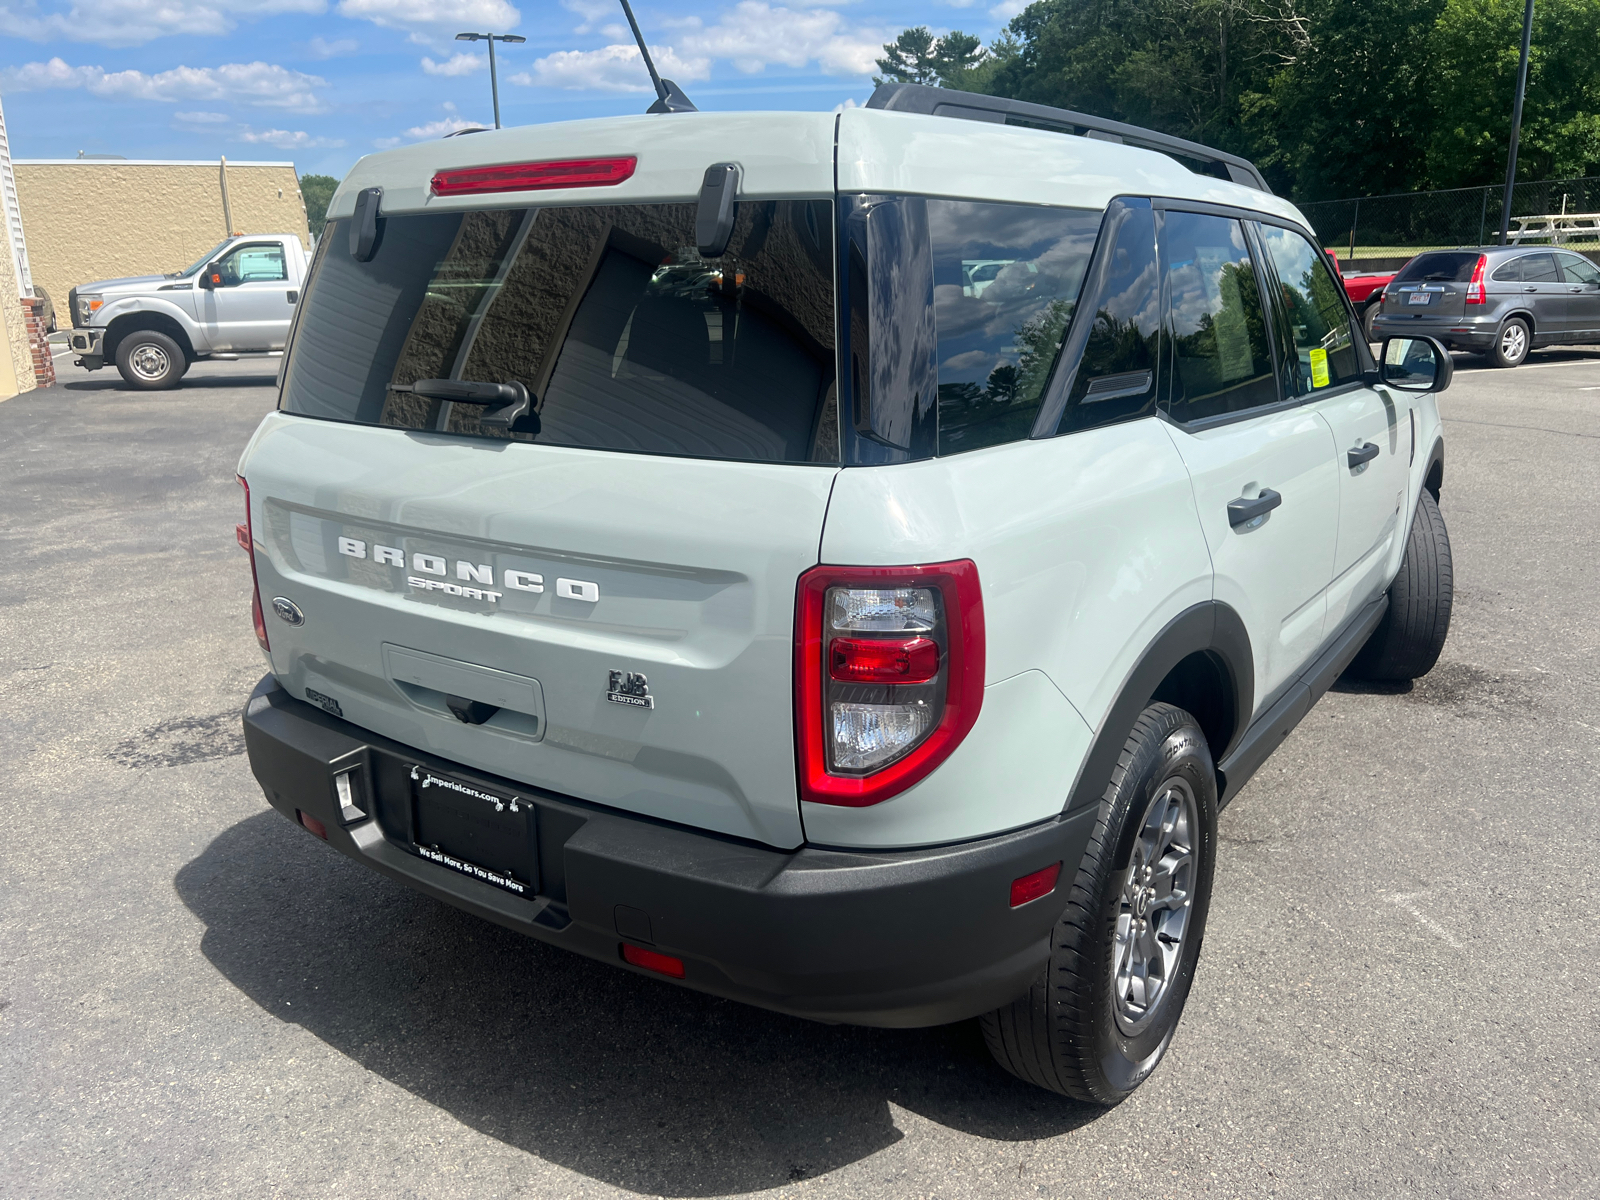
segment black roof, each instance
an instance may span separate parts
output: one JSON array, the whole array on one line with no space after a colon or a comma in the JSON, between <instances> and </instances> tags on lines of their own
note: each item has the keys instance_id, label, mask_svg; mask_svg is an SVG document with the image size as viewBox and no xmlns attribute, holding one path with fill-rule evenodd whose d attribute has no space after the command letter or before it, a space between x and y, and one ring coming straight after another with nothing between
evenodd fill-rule
<instances>
[{"instance_id":1,"label":"black roof","mask_svg":"<svg viewBox=\"0 0 1600 1200\"><path fill-rule=\"evenodd\" d=\"M986 95L906 83L884 83L875 90L865 107L1039 128L1150 149L1210 166L1215 174L1240 184L1270 193L1270 188L1255 165L1246 159L1156 131L1069 110Z\"/></svg>"}]
</instances>

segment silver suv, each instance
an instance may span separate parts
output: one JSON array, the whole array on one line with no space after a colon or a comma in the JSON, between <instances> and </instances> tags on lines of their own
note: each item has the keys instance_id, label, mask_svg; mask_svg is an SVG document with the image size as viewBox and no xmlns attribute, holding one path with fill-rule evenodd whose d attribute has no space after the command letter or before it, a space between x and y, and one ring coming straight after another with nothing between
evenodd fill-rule
<instances>
[{"instance_id":1,"label":"silver suv","mask_svg":"<svg viewBox=\"0 0 1600 1200\"><path fill-rule=\"evenodd\" d=\"M1548 247L1511 246L1425 252L1412 259L1385 288L1380 309L1371 324L1375 338L1429 336L1449 347L1484 354L1497 366L1514 367L1523 362L1530 350L1546 346L1600 341L1600 270L1591 260L1571 251Z\"/></svg>"},{"instance_id":2,"label":"silver suv","mask_svg":"<svg viewBox=\"0 0 1600 1200\"><path fill-rule=\"evenodd\" d=\"M481 133L363 158L334 199L282 372L281 399L242 454L257 636L270 664L243 717L251 766L274 807L338 851L424 893L541 940L684 986L823 1021L911 1027L979 1017L1000 1063L1026 1080L1099 1104L1116 1104L1150 1073L1171 1041L1195 970L1214 875L1217 814L1346 667L1393 679L1426 673L1442 648L1452 600L1448 542L1437 506L1444 455L1434 392L1450 382L1449 355L1428 339L1392 340L1376 363L1303 218L1240 159L1079 113L894 84L845 113L666 114Z\"/></svg>"}]
</instances>

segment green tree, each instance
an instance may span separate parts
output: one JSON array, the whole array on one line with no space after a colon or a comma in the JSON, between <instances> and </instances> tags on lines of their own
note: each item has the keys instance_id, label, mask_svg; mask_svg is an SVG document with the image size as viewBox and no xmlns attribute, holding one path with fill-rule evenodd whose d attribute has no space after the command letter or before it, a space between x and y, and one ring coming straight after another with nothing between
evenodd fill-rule
<instances>
[{"instance_id":1,"label":"green tree","mask_svg":"<svg viewBox=\"0 0 1600 1200\"><path fill-rule=\"evenodd\" d=\"M313 237L320 237L326 223L327 208L340 181L332 176L312 174L300 177L300 189L306 212L309 229Z\"/></svg>"},{"instance_id":2,"label":"green tree","mask_svg":"<svg viewBox=\"0 0 1600 1200\"><path fill-rule=\"evenodd\" d=\"M894 42L883 45L885 56L875 61L883 75L874 77L874 83L903 82L937 86L960 87L966 84L973 71L984 61L985 53L979 38L954 30L938 39L926 26L904 30Z\"/></svg>"},{"instance_id":3,"label":"green tree","mask_svg":"<svg viewBox=\"0 0 1600 1200\"><path fill-rule=\"evenodd\" d=\"M1437 119L1426 143L1427 175L1432 186L1446 187L1487 183L1503 177L1519 54L1523 6L1520 0L1445 0L1429 41L1430 91ZM1518 178L1537 179L1600 172L1600 0L1538 0L1535 9L1529 76L1519 146Z\"/></svg>"}]
</instances>

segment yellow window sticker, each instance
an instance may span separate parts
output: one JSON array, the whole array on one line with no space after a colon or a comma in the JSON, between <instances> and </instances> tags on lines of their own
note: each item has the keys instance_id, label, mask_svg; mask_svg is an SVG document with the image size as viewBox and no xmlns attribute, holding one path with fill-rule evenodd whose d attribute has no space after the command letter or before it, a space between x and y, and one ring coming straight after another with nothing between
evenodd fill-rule
<instances>
[{"instance_id":1,"label":"yellow window sticker","mask_svg":"<svg viewBox=\"0 0 1600 1200\"><path fill-rule=\"evenodd\" d=\"M1313 388L1319 388L1328 386L1330 379L1326 350L1319 347L1310 350L1309 355Z\"/></svg>"}]
</instances>

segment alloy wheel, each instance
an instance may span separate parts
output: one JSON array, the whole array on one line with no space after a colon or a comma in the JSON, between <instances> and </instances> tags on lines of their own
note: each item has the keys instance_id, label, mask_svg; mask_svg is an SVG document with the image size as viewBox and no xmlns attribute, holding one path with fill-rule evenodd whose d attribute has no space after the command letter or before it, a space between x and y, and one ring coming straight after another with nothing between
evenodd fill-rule
<instances>
[{"instance_id":1,"label":"alloy wheel","mask_svg":"<svg viewBox=\"0 0 1600 1200\"><path fill-rule=\"evenodd\" d=\"M1526 353L1528 340L1525 328L1519 323L1514 322L1505 326L1501 333L1500 342L1501 353L1506 360L1514 363L1519 362Z\"/></svg>"},{"instance_id":2,"label":"alloy wheel","mask_svg":"<svg viewBox=\"0 0 1600 1200\"><path fill-rule=\"evenodd\" d=\"M1135 1036L1150 1024L1177 980L1193 903L1196 861L1194 836L1199 827L1197 802L1186 780L1174 777L1158 786L1143 815L1121 891L1116 917L1111 968L1115 1017L1124 1035Z\"/></svg>"}]
</instances>

